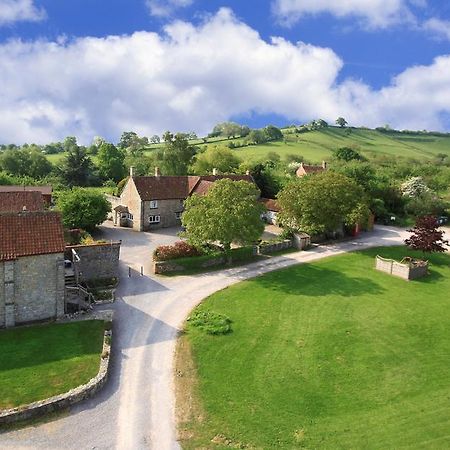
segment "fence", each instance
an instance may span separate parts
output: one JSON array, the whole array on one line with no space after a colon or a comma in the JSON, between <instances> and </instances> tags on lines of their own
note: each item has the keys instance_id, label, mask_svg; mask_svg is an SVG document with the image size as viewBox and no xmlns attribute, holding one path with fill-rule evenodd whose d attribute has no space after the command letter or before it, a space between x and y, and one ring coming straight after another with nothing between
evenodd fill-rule
<instances>
[{"instance_id":1,"label":"fence","mask_svg":"<svg viewBox=\"0 0 450 450\"><path fill-rule=\"evenodd\" d=\"M405 258L400 262L390 259L383 258L377 255L376 260L376 269L383 272L399 277L406 280L411 280L423 277L428 274L428 261L415 260L410 258Z\"/></svg>"}]
</instances>

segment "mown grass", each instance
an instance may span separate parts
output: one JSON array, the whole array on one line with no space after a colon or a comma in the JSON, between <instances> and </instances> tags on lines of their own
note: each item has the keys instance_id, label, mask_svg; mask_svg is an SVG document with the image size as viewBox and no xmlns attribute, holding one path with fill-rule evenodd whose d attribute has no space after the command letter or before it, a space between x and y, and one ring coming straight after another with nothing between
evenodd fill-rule
<instances>
[{"instance_id":1,"label":"mown grass","mask_svg":"<svg viewBox=\"0 0 450 450\"><path fill-rule=\"evenodd\" d=\"M15 407L59 394L85 383L98 373L103 342L104 321L84 321L64 324L52 324L22 327L0 331L0 409Z\"/></svg>"},{"instance_id":2,"label":"mown grass","mask_svg":"<svg viewBox=\"0 0 450 450\"><path fill-rule=\"evenodd\" d=\"M232 321L232 332L222 336L212 336L189 324L180 341L177 356L178 411L180 435L184 449L214 449L239 448L262 449L337 449L450 448L449 360L450 350L450 255L431 256L431 274L424 279L410 282L374 270L375 254L398 259L411 252L401 247L375 249L331 258L274 272L233 286L211 296L198 309L228 316Z\"/></svg>"}]
</instances>

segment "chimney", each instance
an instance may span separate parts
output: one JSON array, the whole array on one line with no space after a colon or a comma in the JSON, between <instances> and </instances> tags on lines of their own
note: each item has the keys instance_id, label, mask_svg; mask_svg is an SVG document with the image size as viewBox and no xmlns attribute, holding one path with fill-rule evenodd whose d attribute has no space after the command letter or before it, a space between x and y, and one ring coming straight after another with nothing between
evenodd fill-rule
<instances>
[{"instance_id":1,"label":"chimney","mask_svg":"<svg viewBox=\"0 0 450 450\"><path fill-rule=\"evenodd\" d=\"M159 167L155 167L154 177L155 175L155 177L159 177L161 174Z\"/></svg>"},{"instance_id":2,"label":"chimney","mask_svg":"<svg viewBox=\"0 0 450 450\"><path fill-rule=\"evenodd\" d=\"M322 161L322 167L325 171L327 168L327 162L326 161Z\"/></svg>"},{"instance_id":3,"label":"chimney","mask_svg":"<svg viewBox=\"0 0 450 450\"><path fill-rule=\"evenodd\" d=\"M217 176L218 174L218 170L215 168L213 168L213 173L212 171L213 176Z\"/></svg>"},{"instance_id":4,"label":"chimney","mask_svg":"<svg viewBox=\"0 0 450 450\"><path fill-rule=\"evenodd\" d=\"M129 172L130 179L131 178L135 177L134 176L134 167L131 166Z\"/></svg>"},{"instance_id":5,"label":"chimney","mask_svg":"<svg viewBox=\"0 0 450 450\"><path fill-rule=\"evenodd\" d=\"M22 211L25 211L23 212L27 211L27 208L25 204L22 209Z\"/></svg>"},{"instance_id":6,"label":"chimney","mask_svg":"<svg viewBox=\"0 0 450 450\"><path fill-rule=\"evenodd\" d=\"M250 171L248 170L247 169L245 173L248 177L250 175Z\"/></svg>"}]
</instances>

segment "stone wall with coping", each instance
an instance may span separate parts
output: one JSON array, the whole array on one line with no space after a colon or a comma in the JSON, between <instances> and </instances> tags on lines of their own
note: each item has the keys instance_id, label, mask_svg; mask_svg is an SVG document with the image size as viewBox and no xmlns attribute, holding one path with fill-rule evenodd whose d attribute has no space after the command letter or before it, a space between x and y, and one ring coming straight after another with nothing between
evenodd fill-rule
<instances>
[{"instance_id":1,"label":"stone wall with coping","mask_svg":"<svg viewBox=\"0 0 450 450\"><path fill-rule=\"evenodd\" d=\"M280 251L288 249L293 248L293 240L287 240L289 239L278 242L258 245L257 248L257 253L262 255L269 254Z\"/></svg>"},{"instance_id":2,"label":"stone wall with coping","mask_svg":"<svg viewBox=\"0 0 450 450\"><path fill-rule=\"evenodd\" d=\"M119 278L119 262L121 242L113 242L111 243L99 243L88 245L67 246L65 254L66 258L72 260L76 276L79 282L100 279ZM72 250L75 251L80 259L74 258Z\"/></svg>"},{"instance_id":3,"label":"stone wall with coping","mask_svg":"<svg viewBox=\"0 0 450 450\"><path fill-rule=\"evenodd\" d=\"M110 343L112 335L111 331L105 331L101 359L98 374L87 383L71 390L65 393L26 405L6 410L0 410L0 425L12 423L27 420L53 412L61 410L93 396L104 386L107 380L110 363L111 344Z\"/></svg>"}]
</instances>

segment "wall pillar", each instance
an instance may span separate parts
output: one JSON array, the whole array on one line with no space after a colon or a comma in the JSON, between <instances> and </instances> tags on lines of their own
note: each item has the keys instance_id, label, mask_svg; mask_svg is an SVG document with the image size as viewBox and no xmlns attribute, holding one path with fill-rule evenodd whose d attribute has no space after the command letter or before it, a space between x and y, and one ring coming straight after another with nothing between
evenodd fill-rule
<instances>
[{"instance_id":1,"label":"wall pillar","mask_svg":"<svg viewBox=\"0 0 450 450\"><path fill-rule=\"evenodd\" d=\"M65 313L65 267L64 258L63 256L56 261L57 268L56 266L56 299L56 318L62 317Z\"/></svg>"},{"instance_id":2,"label":"wall pillar","mask_svg":"<svg viewBox=\"0 0 450 450\"><path fill-rule=\"evenodd\" d=\"M15 326L15 265L14 261L6 261L4 264L4 281L5 303L5 327L11 327Z\"/></svg>"}]
</instances>

